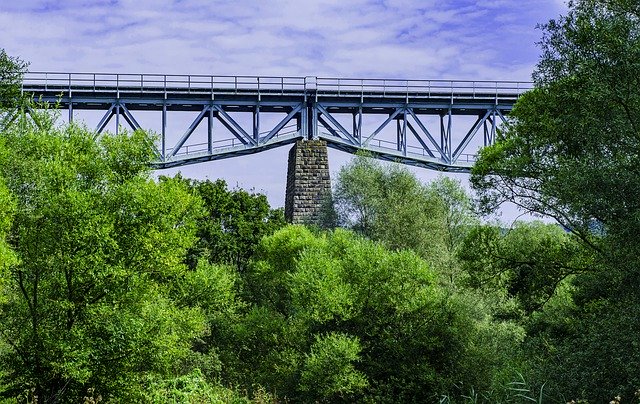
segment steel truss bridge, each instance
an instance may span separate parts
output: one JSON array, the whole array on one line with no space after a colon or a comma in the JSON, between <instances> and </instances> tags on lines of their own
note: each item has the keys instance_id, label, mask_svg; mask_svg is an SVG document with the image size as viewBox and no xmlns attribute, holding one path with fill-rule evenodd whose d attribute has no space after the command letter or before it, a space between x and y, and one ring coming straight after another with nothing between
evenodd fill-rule
<instances>
[{"instance_id":1,"label":"steel truss bridge","mask_svg":"<svg viewBox=\"0 0 640 404\"><path fill-rule=\"evenodd\" d=\"M103 111L95 130L102 132L114 118L116 133L124 123L134 130L142 127L135 116L141 111L157 111L159 123L156 168L167 168L254 153L293 142L299 139L324 139L330 147L352 153L363 150L383 159L444 171L465 172L473 165L478 147L494 144L497 128L506 118L518 97L533 86L530 82L361 79L311 77L277 77L34 72L28 72L24 77L23 92L68 110L70 122L76 110ZM169 133L167 126L168 118L175 112L191 112L190 123L180 134ZM195 134L205 130L206 136Z\"/></svg>"}]
</instances>

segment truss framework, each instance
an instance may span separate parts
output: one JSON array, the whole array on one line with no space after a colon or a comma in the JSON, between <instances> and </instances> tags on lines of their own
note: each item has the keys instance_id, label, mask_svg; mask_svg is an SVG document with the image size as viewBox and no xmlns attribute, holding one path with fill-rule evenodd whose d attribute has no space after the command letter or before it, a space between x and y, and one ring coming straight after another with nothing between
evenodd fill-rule
<instances>
[{"instance_id":1,"label":"truss framework","mask_svg":"<svg viewBox=\"0 0 640 404\"><path fill-rule=\"evenodd\" d=\"M103 132L114 119L116 134L125 123L133 130L142 128L135 116L138 111L160 111L159 128L153 128L159 135L156 166L162 168L178 166L258 152L302 139L325 139L330 147L353 153L363 149L380 158L439 170L464 172L469 170L475 160L475 151L469 145L486 146L494 143L499 125L507 122L506 116L521 93L530 87L529 83L505 82L454 82L426 81L353 79L248 77L125 75L30 73L25 77L24 90L45 101L57 102L60 107L69 110L69 120L73 120L75 110L93 110L104 111L96 127L96 132ZM189 126L178 136L167 132L167 117L174 111L187 111L193 114ZM206 125L206 142L197 142L196 129ZM275 118L275 123L265 124L264 114ZM226 139L217 139L220 133L227 135Z\"/></svg>"}]
</instances>

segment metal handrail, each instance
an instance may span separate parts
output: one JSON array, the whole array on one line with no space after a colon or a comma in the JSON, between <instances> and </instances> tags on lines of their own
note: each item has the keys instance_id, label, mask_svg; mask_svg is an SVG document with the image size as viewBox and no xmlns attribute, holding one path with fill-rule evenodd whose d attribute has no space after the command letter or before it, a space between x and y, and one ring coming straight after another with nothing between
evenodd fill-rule
<instances>
[{"instance_id":1,"label":"metal handrail","mask_svg":"<svg viewBox=\"0 0 640 404\"><path fill-rule=\"evenodd\" d=\"M499 96L516 97L533 88L533 82L515 81L468 80L424 80L402 79L355 78L284 76L255 76L150 74L66 72L39 72L35 71L24 74L23 86L38 86L46 90L90 91L105 90L128 91L132 90L154 92L204 92L208 93L243 92L293 94L307 95L312 93L321 95L346 96L385 96L430 97L434 95L469 96L474 97Z\"/></svg>"}]
</instances>

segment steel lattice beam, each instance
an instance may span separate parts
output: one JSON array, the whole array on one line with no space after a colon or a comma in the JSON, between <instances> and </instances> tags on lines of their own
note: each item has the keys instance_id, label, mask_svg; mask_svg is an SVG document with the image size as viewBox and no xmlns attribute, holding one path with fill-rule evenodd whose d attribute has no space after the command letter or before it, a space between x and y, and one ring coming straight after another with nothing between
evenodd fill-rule
<instances>
[{"instance_id":1,"label":"steel lattice beam","mask_svg":"<svg viewBox=\"0 0 640 404\"><path fill-rule=\"evenodd\" d=\"M472 144L477 147L494 144L499 123L507 123L506 117L521 93L532 87L531 83L490 81L387 80L343 79L312 77L186 76L76 73L30 73L25 76L23 91L69 110L69 121L81 110L104 111L96 127L97 132L103 132L115 116L116 133L120 127L120 116L132 130L142 128L136 116L139 111L158 111L159 138L157 168L185 165L257 152L301 139L324 139L332 147L349 152L368 151L383 159L445 171L468 171L473 161ZM171 137L166 124L177 111L194 113L190 122L180 137ZM206 120L206 142L198 146L195 133ZM222 132L231 138L218 139ZM470 127L464 117L475 121ZM224 129L221 133L217 128L218 123ZM440 138L434 136L439 130Z\"/></svg>"}]
</instances>

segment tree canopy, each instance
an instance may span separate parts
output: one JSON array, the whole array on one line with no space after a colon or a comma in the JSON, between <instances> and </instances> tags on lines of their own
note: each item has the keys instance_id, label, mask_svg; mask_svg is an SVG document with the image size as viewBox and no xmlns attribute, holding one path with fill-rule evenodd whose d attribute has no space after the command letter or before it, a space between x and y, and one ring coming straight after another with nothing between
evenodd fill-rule
<instances>
[{"instance_id":1,"label":"tree canopy","mask_svg":"<svg viewBox=\"0 0 640 404\"><path fill-rule=\"evenodd\" d=\"M142 132L113 136L99 136L79 126L39 127L26 120L5 129L0 135L4 147L0 162L0 175L6 185L0 189L3 202L2 230L16 259L3 262L3 300L0 306L1 338L0 359L3 370L3 395L19 395L25 387L32 387L41 401L66 401L83 394L88 386L107 396L134 399L144 378L167 374L190 350L191 342L205 331L199 310L178 307L170 297L170 282L183 276L185 251L195 242L195 222L201 211L201 204L180 181L166 180L157 183L150 179L148 162L152 152L152 139Z\"/></svg>"},{"instance_id":2,"label":"tree canopy","mask_svg":"<svg viewBox=\"0 0 640 404\"><path fill-rule=\"evenodd\" d=\"M625 0L578 0L569 3L569 12L564 16L543 25L542 55L534 74L536 88L521 97L512 112L510 122L495 145L482 150L471 179L485 207L490 209L504 201L511 201L528 212L552 217L577 236L589 259L582 261L577 269L584 273L572 279L573 291L570 300L537 319L538 350L545 353L544 377L551 377L550 387L567 394L600 402L610 400L615 390L630 398L639 384L637 368L640 352L627 343L628 335L640 335L637 319L640 297L637 292L640 285L640 245L637 240L640 229L640 129L638 121L640 114L640 12L637 2ZM603 338L607 331L616 330L614 336ZM572 318L569 326L564 316Z\"/></svg>"},{"instance_id":3,"label":"tree canopy","mask_svg":"<svg viewBox=\"0 0 640 404\"><path fill-rule=\"evenodd\" d=\"M22 95L21 90L22 79L28 65L28 64L17 57L13 57L7 54L4 49L0 49L0 110L15 107L18 103Z\"/></svg>"}]
</instances>

